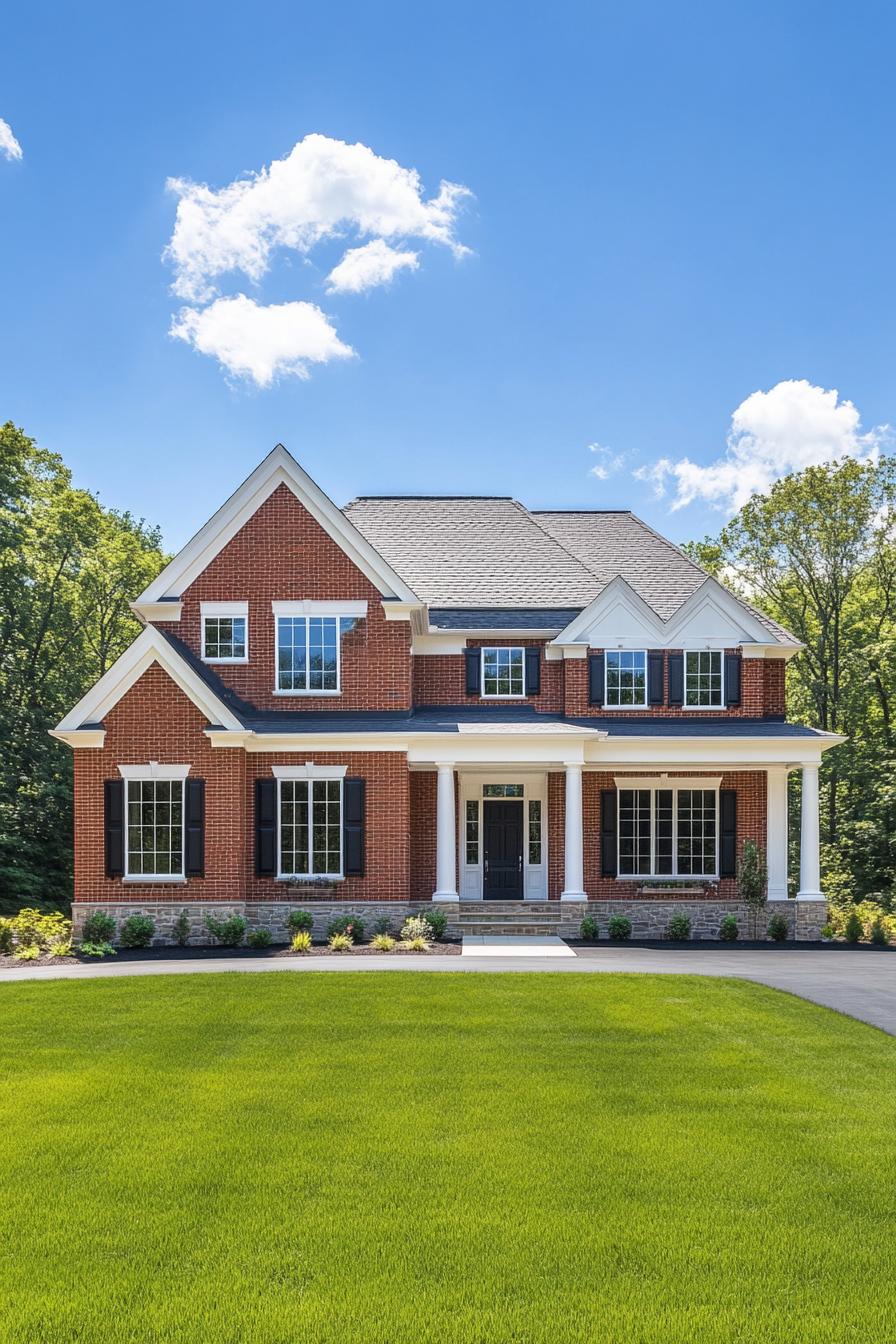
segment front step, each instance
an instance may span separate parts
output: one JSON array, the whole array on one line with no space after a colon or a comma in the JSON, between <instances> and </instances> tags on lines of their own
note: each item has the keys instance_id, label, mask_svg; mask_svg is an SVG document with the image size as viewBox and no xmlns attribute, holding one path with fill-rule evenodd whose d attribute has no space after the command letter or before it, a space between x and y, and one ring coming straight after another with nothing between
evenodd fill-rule
<instances>
[{"instance_id":1,"label":"front step","mask_svg":"<svg viewBox=\"0 0 896 1344\"><path fill-rule=\"evenodd\" d=\"M460 926L460 931L464 937L488 936L529 936L548 937L557 936L559 925L555 923L510 921L501 922L490 921L488 922L465 922Z\"/></svg>"}]
</instances>

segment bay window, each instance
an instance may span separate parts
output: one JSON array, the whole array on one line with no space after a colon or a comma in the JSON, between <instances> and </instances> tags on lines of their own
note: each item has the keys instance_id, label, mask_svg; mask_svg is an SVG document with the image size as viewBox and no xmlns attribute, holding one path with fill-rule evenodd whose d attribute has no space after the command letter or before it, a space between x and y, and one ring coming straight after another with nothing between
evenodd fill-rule
<instances>
[{"instance_id":1,"label":"bay window","mask_svg":"<svg viewBox=\"0 0 896 1344\"><path fill-rule=\"evenodd\" d=\"M718 789L712 788L672 787L665 785L657 787L618 788L618 875L665 878L681 877L715 878L718 868Z\"/></svg>"}]
</instances>

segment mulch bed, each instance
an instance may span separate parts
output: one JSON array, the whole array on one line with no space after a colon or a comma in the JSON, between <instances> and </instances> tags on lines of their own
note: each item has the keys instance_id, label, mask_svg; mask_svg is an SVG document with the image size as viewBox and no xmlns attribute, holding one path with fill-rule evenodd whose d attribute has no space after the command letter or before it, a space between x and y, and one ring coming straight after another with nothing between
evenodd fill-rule
<instances>
[{"instance_id":1,"label":"mulch bed","mask_svg":"<svg viewBox=\"0 0 896 1344\"><path fill-rule=\"evenodd\" d=\"M54 966L70 964L90 965L105 962L150 962L207 959L259 959L276 961L282 958L297 959L309 956L323 956L346 959L360 957L381 957L385 955L460 955L460 942L444 942L431 945L428 952L409 953L397 947L389 954L379 952L364 943L347 952L332 951L326 944L314 945L310 953L294 953L288 945L277 945L264 949L242 947L198 946L150 948L144 949L118 949L114 957L99 958L77 955L61 958L44 954L35 960L25 961L0 954L0 969L13 969L32 966Z\"/></svg>"}]
</instances>

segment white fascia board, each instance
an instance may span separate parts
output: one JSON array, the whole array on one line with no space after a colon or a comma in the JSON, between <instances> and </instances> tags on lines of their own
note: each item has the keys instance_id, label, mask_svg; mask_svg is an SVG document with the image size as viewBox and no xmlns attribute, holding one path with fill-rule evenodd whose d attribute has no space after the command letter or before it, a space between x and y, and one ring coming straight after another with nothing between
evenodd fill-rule
<instances>
[{"instance_id":1,"label":"white fascia board","mask_svg":"<svg viewBox=\"0 0 896 1344\"><path fill-rule=\"evenodd\" d=\"M233 601L201 601L200 606L200 612L202 617L248 616L249 608L248 600L237 600Z\"/></svg>"},{"instance_id":2,"label":"white fascia board","mask_svg":"<svg viewBox=\"0 0 896 1344\"><path fill-rule=\"evenodd\" d=\"M167 764L151 760L144 764L117 765L122 778L126 780L138 780L181 781L187 779L191 768L190 764Z\"/></svg>"},{"instance_id":3,"label":"white fascia board","mask_svg":"<svg viewBox=\"0 0 896 1344\"><path fill-rule=\"evenodd\" d=\"M103 748L106 734L105 729L84 729L72 730L48 729L50 736L65 743L73 748Z\"/></svg>"},{"instance_id":4,"label":"white fascia board","mask_svg":"<svg viewBox=\"0 0 896 1344\"><path fill-rule=\"evenodd\" d=\"M603 770L633 766L663 770L686 768L717 769L760 768L805 762L819 764L823 750L838 744L824 736L814 739L790 738L697 739L611 738L607 742L585 742L586 762L591 768Z\"/></svg>"},{"instance_id":5,"label":"white fascia board","mask_svg":"<svg viewBox=\"0 0 896 1344\"><path fill-rule=\"evenodd\" d=\"M689 776L678 774L671 775L665 770L660 770L658 773L646 776L634 776L628 775L614 776L614 782L618 788L646 789L661 788L666 780L673 788L698 788L719 790L721 783L721 775L714 776L700 775Z\"/></svg>"},{"instance_id":6,"label":"white fascia board","mask_svg":"<svg viewBox=\"0 0 896 1344\"><path fill-rule=\"evenodd\" d=\"M461 634L454 633L441 635L430 632L423 635L413 634L411 651L416 656L439 655L455 655L463 653L466 647L466 638Z\"/></svg>"},{"instance_id":7,"label":"white fascia board","mask_svg":"<svg viewBox=\"0 0 896 1344\"><path fill-rule=\"evenodd\" d=\"M158 663L209 721L233 729L240 729L242 725L229 709L212 693L202 680L175 651L160 632L150 626L146 628L56 727L57 732L77 730L85 723L99 723L153 663Z\"/></svg>"},{"instance_id":8,"label":"white fascia board","mask_svg":"<svg viewBox=\"0 0 896 1344\"><path fill-rule=\"evenodd\" d=\"M553 644L562 645L587 643L588 632L604 612L619 602L628 609L634 618L645 626L645 632L659 644L664 636L664 624L649 605L641 598L622 576L617 575L579 615L555 637Z\"/></svg>"},{"instance_id":9,"label":"white fascia board","mask_svg":"<svg viewBox=\"0 0 896 1344\"><path fill-rule=\"evenodd\" d=\"M128 604L132 612L144 623L180 622L182 614L182 603L178 601L154 601L146 602L139 599Z\"/></svg>"},{"instance_id":10,"label":"white fascia board","mask_svg":"<svg viewBox=\"0 0 896 1344\"><path fill-rule=\"evenodd\" d=\"M410 602L419 600L409 587L299 465L282 445L277 445L136 600L140 604L156 602L167 596L179 597L254 514L279 485L285 484L334 541L382 594Z\"/></svg>"},{"instance_id":11,"label":"white fascia board","mask_svg":"<svg viewBox=\"0 0 896 1344\"><path fill-rule=\"evenodd\" d=\"M774 644L744 641L740 646L743 659L763 659L781 661L788 661L805 648L805 644Z\"/></svg>"}]
</instances>

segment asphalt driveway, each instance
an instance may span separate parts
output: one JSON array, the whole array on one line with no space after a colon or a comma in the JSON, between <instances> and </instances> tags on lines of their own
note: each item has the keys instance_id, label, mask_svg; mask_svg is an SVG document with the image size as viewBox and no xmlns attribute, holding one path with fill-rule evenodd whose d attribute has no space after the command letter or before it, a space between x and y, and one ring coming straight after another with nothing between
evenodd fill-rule
<instances>
[{"instance_id":1,"label":"asphalt driveway","mask_svg":"<svg viewBox=\"0 0 896 1344\"><path fill-rule=\"evenodd\" d=\"M213 959L85 964L64 963L47 967L20 967L0 970L0 982L168 974L213 973L225 971L258 972L387 972L391 970L465 973L539 971L559 974L612 972L725 976L751 980L797 995L896 1034L896 952L838 948L810 949L769 947L764 949L698 948L644 948L608 947L576 948L576 956L562 959L540 958L385 955L380 958L298 957L286 959L220 957Z\"/></svg>"}]
</instances>

